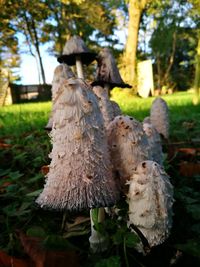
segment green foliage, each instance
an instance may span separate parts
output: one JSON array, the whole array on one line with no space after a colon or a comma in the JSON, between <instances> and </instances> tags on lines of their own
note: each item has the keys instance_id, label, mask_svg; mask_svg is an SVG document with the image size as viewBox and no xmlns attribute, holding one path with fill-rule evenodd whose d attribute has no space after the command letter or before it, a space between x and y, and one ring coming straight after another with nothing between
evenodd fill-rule
<instances>
[{"instance_id":1,"label":"green foliage","mask_svg":"<svg viewBox=\"0 0 200 267\"><path fill-rule=\"evenodd\" d=\"M46 233L44 229L42 227L38 226L33 226L29 228L28 228L26 232L26 235L29 236L35 237L39 237L43 238L46 237Z\"/></svg>"},{"instance_id":2,"label":"green foliage","mask_svg":"<svg viewBox=\"0 0 200 267\"><path fill-rule=\"evenodd\" d=\"M176 1L168 0L162 1L156 0L158 1L150 1L148 6L142 17L141 24L141 41L139 44L139 55L141 59L145 59L149 57L154 60L154 77L155 87L160 89L164 86L171 88L175 88L178 90L185 90L193 86L194 72L194 64L195 48L197 45L197 34L199 26L199 6L196 1L174 0ZM150 42L146 43L146 35L150 36ZM145 40L143 45L143 39Z\"/></svg>"},{"instance_id":3,"label":"green foliage","mask_svg":"<svg viewBox=\"0 0 200 267\"><path fill-rule=\"evenodd\" d=\"M43 244L43 246L48 249L59 250L73 249L77 249L76 247L71 244L68 240L63 238L63 237L59 235L55 235L51 234L53 235L49 235L44 239Z\"/></svg>"},{"instance_id":4,"label":"green foliage","mask_svg":"<svg viewBox=\"0 0 200 267\"><path fill-rule=\"evenodd\" d=\"M99 261L99 262L95 264L95 267L119 267L121 266L120 259L118 256L113 256L111 257L107 258L109 259L103 259Z\"/></svg>"}]
</instances>

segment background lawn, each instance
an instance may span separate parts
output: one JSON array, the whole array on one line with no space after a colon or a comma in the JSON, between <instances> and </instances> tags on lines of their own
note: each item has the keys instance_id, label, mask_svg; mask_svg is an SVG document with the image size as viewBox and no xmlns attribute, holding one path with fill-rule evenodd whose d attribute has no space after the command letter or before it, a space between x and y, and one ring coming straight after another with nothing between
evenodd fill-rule
<instances>
[{"instance_id":1,"label":"background lawn","mask_svg":"<svg viewBox=\"0 0 200 267\"><path fill-rule=\"evenodd\" d=\"M88 240L90 225L88 221L80 227L75 232L69 233L63 227L65 218L72 220L76 215L68 215L62 213L38 209L34 201L43 187L44 181L44 166L49 164L48 155L51 149L50 138L44 129L51 109L51 103L32 103L0 107L0 227L1 231L0 240L0 248L13 255L24 256L24 252L15 229L19 229L30 235L42 236L45 240L45 246L55 249L68 247L70 243L66 243L66 239L78 250L81 261L81 266L118 266L127 266L128 262L133 266L158 266L162 262L162 267L169 266L169 262L176 256L177 251L181 250L180 257L175 266L200 266L200 243L200 176L188 177L179 174L179 158L175 155L173 159L166 158L165 165L166 170L171 177L171 181L174 186L175 203L174 208L174 221L171 235L168 241L154 249L147 258L137 254L133 248L135 241L127 230L126 225L121 224L116 220L108 220L108 224L104 226L110 237L110 248L105 255L93 256L89 255ZM183 92L170 95L162 96L168 103L170 114L170 138L169 143L179 143L183 141L191 146L199 145L200 122L200 106L194 106L192 102L193 94ZM154 98L142 99L131 95L128 90L115 89L112 93L112 99L118 103L124 113L132 116L141 121L147 116ZM118 205L126 211L126 204L123 199ZM199 155L191 160L199 161ZM168 145L164 144L166 154Z\"/></svg>"}]
</instances>

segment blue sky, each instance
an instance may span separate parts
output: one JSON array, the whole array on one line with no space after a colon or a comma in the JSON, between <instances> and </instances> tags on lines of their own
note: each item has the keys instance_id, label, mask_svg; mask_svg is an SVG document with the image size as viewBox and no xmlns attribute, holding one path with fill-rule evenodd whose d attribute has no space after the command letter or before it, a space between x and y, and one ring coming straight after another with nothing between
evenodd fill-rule
<instances>
[{"instance_id":1,"label":"blue sky","mask_svg":"<svg viewBox=\"0 0 200 267\"><path fill-rule=\"evenodd\" d=\"M35 58L27 53L25 55L25 53L21 55L21 64L20 71L19 73L21 77L21 81L19 82L22 84L37 84L39 83L38 72L37 70ZM60 63L58 63L56 58L52 56L49 55L48 52L45 51L45 49L41 49L45 72L46 77L46 81L47 83L51 83L53 78L53 74L55 67Z\"/></svg>"}]
</instances>

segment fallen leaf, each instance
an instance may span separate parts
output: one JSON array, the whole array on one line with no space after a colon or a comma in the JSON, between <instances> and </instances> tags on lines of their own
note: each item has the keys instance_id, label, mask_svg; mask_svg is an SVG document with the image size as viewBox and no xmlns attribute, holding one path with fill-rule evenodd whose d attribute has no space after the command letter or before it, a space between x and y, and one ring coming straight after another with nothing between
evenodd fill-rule
<instances>
[{"instance_id":1,"label":"fallen leaf","mask_svg":"<svg viewBox=\"0 0 200 267\"><path fill-rule=\"evenodd\" d=\"M76 252L72 250L65 250L61 251L57 250L45 250L44 246L42 246L42 243L43 239L41 238L36 237L32 237L25 235L22 231L18 231L19 238L23 247L24 247L24 250L29 256L35 264L35 267L78 267L79 265L78 260L78 256Z\"/></svg>"},{"instance_id":2,"label":"fallen leaf","mask_svg":"<svg viewBox=\"0 0 200 267\"><path fill-rule=\"evenodd\" d=\"M0 251L0 266L3 267L33 267L33 265L30 261L30 260L19 259L9 255L5 252L4 251Z\"/></svg>"},{"instance_id":3,"label":"fallen leaf","mask_svg":"<svg viewBox=\"0 0 200 267\"><path fill-rule=\"evenodd\" d=\"M179 166L179 171L181 175L191 177L195 175L196 175L200 174L200 163L185 162L181 162Z\"/></svg>"},{"instance_id":4,"label":"fallen leaf","mask_svg":"<svg viewBox=\"0 0 200 267\"><path fill-rule=\"evenodd\" d=\"M49 166L47 165L45 165L41 167L41 172L44 176L45 175L49 172Z\"/></svg>"},{"instance_id":5,"label":"fallen leaf","mask_svg":"<svg viewBox=\"0 0 200 267\"><path fill-rule=\"evenodd\" d=\"M6 149L11 147L11 145L9 144L4 143L0 142L0 148L2 149Z\"/></svg>"}]
</instances>

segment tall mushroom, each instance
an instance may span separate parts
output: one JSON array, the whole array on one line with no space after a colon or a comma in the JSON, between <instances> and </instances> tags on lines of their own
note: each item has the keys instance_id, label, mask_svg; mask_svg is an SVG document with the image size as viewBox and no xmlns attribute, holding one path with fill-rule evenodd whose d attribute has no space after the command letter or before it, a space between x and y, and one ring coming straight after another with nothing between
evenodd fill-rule
<instances>
[{"instance_id":1,"label":"tall mushroom","mask_svg":"<svg viewBox=\"0 0 200 267\"><path fill-rule=\"evenodd\" d=\"M151 161L144 161L139 163L136 169L133 173L129 182L129 191L127 196L127 200L129 205L129 220L128 225L134 224L142 233L148 241L150 247L158 245L164 242L169 235L172 224L172 218L173 192L173 188L170 182L169 177L160 165L155 162Z\"/></svg>"},{"instance_id":2,"label":"tall mushroom","mask_svg":"<svg viewBox=\"0 0 200 267\"><path fill-rule=\"evenodd\" d=\"M102 116L99 110L96 97L85 82L79 79L71 78L62 82L59 89L59 94L56 111L54 115L54 126L51 133L53 146L51 157L52 158L49 171L44 189L36 201L42 206L57 209L67 209L72 211L76 211L86 209L113 205L116 201L118 194L112 174L112 172L107 143L105 136Z\"/></svg>"},{"instance_id":3,"label":"tall mushroom","mask_svg":"<svg viewBox=\"0 0 200 267\"><path fill-rule=\"evenodd\" d=\"M98 85L104 87L105 89L108 93L109 95L109 90L113 89L115 87L126 88L130 88L132 87L128 84L124 83L122 79L116 64L116 62L109 48L104 48L99 54L97 58L98 65L97 70L97 72L95 80L92 84L92 86L94 86Z\"/></svg>"},{"instance_id":4,"label":"tall mushroom","mask_svg":"<svg viewBox=\"0 0 200 267\"><path fill-rule=\"evenodd\" d=\"M162 150L162 146L161 139L159 134L155 128L150 122L145 122L148 120L144 120L143 123L143 129L145 133L146 134L150 149L151 157L152 160L156 162L162 166L163 164L163 160L164 158Z\"/></svg>"},{"instance_id":5,"label":"tall mushroom","mask_svg":"<svg viewBox=\"0 0 200 267\"><path fill-rule=\"evenodd\" d=\"M155 127L159 134L160 134L166 139L168 139L169 135L169 111L168 106L165 100L159 97L153 101L150 112L150 121L154 127Z\"/></svg>"},{"instance_id":6,"label":"tall mushroom","mask_svg":"<svg viewBox=\"0 0 200 267\"><path fill-rule=\"evenodd\" d=\"M105 128L107 128L108 124L118 115L121 115L121 111L117 103L113 101L110 101L107 91L102 87L100 86L94 86L93 89L94 92L98 98L99 102L99 106L103 116Z\"/></svg>"},{"instance_id":7,"label":"tall mushroom","mask_svg":"<svg viewBox=\"0 0 200 267\"><path fill-rule=\"evenodd\" d=\"M70 67L65 64L60 64L55 68L54 73L52 84L52 89L51 87L52 95L52 110L50 115L49 120L46 126L45 125L45 129L50 131L52 129L53 123L53 114L55 113L57 100L58 96L58 92L60 87L61 82L62 84L63 79L68 79L74 77L74 75L70 68Z\"/></svg>"},{"instance_id":8,"label":"tall mushroom","mask_svg":"<svg viewBox=\"0 0 200 267\"><path fill-rule=\"evenodd\" d=\"M121 111L117 103L113 101L110 101L109 96L111 88L112 89L115 87L119 87L124 88L126 87L131 88L131 86L123 82L118 69L114 58L109 48L104 48L99 54L97 58L98 65L96 75L95 81L92 83L93 89L95 93L100 99L100 103L101 109L104 117L106 128L108 124L116 115L121 115Z\"/></svg>"},{"instance_id":9,"label":"tall mushroom","mask_svg":"<svg viewBox=\"0 0 200 267\"><path fill-rule=\"evenodd\" d=\"M117 116L108 126L108 141L110 149L111 157L115 172L119 177L120 181L120 185L123 187L132 174L135 168L141 161L150 159L150 153L147 138L142 128L142 124L133 118L128 116Z\"/></svg>"},{"instance_id":10,"label":"tall mushroom","mask_svg":"<svg viewBox=\"0 0 200 267\"><path fill-rule=\"evenodd\" d=\"M70 66L76 65L77 73L78 78L80 78L84 79L83 66L83 64L89 65L96 57L96 53L91 52L87 47L84 42L80 37L75 35L76 36L71 37L66 43L63 50L63 55L59 56L57 60L58 60L59 63L65 63Z\"/></svg>"},{"instance_id":11,"label":"tall mushroom","mask_svg":"<svg viewBox=\"0 0 200 267\"><path fill-rule=\"evenodd\" d=\"M107 140L104 127L102 116L98 106L97 99L90 87L81 79L70 78L63 80L58 89L57 105L53 119L54 124L51 134L53 146L50 156L51 160L49 171L47 175L46 183L42 192L39 196L36 201L41 207L62 210L76 211L85 210L101 207L106 207L113 206L118 199L119 193L113 177L112 167L108 150ZM92 245L96 250L98 239L93 241Z\"/></svg>"}]
</instances>

